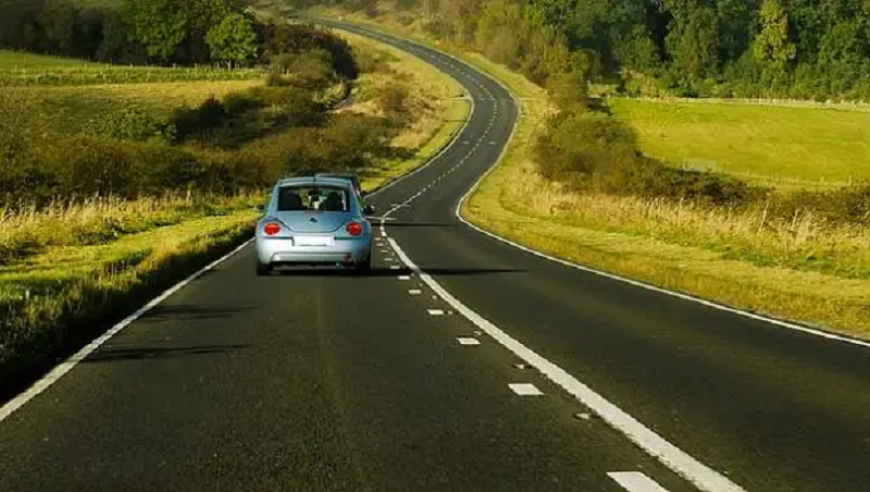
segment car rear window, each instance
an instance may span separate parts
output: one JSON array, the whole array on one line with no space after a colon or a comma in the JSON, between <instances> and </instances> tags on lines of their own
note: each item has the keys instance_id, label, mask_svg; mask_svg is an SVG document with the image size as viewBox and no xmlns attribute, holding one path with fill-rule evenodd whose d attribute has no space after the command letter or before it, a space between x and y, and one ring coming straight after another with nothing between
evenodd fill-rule
<instances>
[{"instance_id":1,"label":"car rear window","mask_svg":"<svg viewBox=\"0 0 870 492\"><path fill-rule=\"evenodd\" d=\"M288 211L311 211L334 212L347 212L349 208L347 189L333 186L286 186L280 188L278 192L277 211L281 212Z\"/></svg>"},{"instance_id":2,"label":"car rear window","mask_svg":"<svg viewBox=\"0 0 870 492\"><path fill-rule=\"evenodd\" d=\"M353 185L354 191L358 196L361 191L359 182L358 177L354 175L336 174L326 173L322 173L317 175L319 177L331 177L348 180Z\"/></svg>"}]
</instances>

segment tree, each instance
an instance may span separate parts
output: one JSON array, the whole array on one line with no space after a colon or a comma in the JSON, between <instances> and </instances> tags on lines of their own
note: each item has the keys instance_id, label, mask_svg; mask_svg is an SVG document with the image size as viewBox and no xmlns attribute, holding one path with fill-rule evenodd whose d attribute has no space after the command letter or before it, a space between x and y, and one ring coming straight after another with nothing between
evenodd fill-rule
<instances>
[{"instance_id":1,"label":"tree","mask_svg":"<svg viewBox=\"0 0 870 492\"><path fill-rule=\"evenodd\" d=\"M575 70L568 73L555 75L550 77L547 82L547 92L550 97L558 106L561 110L573 110L586 105L588 94L588 79L586 73L581 70Z\"/></svg>"},{"instance_id":2,"label":"tree","mask_svg":"<svg viewBox=\"0 0 870 492\"><path fill-rule=\"evenodd\" d=\"M788 27L788 14L778 0L764 0L759 15L760 30L753 47L754 54L759 61L769 64L770 67L779 72L785 71L787 65L796 55L795 45L790 41Z\"/></svg>"},{"instance_id":3,"label":"tree","mask_svg":"<svg viewBox=\"0 0 870 492\"><path fill-rule=\"evenodd\" d=\"M74 54L78 12L73 5L65 2L47 2L36 19L42 28L44 35L45 49L50 53L70 56Z\"/></svg>"},{"instance_id":4,"label":"tree","mask_svg":"<svg viewBox=\"0 0 870 492\"><path fill-rule=\"evenodd\" d=\"M233 13L240 13L242 9L239 0L180 0L182 7L188 12L189 24L189 37L183 48L182 59L186 61L202 61L208 59L209 53L206 37L208 32L219 24L227 16Z\"/></svg>"},{"instance_id":5,"label":"tree","mask_svg":"<svg viewBox=\"0 0 870 492\"><path fill-rule=\"evenodd\" d=\"M257 36L252 23L250 19L240 14L229 14L220 23L208 32L206 40L211 50L212 59L226 62L230 69L234 64L241 64L257 54Z\"/></svg>"},{"instance_id":6,"label":"tree","mask_svg":"<svg viewBox=\"0 0 870 492\"><path fill-rule=\"evenodd\" d=\"M130 55L133 49L134 44L129 42L127 33L128 27L121 15L113 11L109 11L104 14L102 25L102 38L96 54L97 59L104 62L120 62Z\"/></svg>"},{"instance_id":7,"label":"tree","mask_svg":"<svg viewBox=\"0 0 870 492\"><path fill-rule=\"evenodd\" d=\"M162 61L167 62L175 58L179 48L188 36L189 22L187 11L180 7L177 0L128 0L127 7L128 24L132 27L131 41L137 42L144 46L148 55Z\"/></svg>"},{"instance_id":8,"label":"tree","mask_svg":"<svg viewBox=\"0 0 870 492\"><path fill-rule=\"evenodd\" d=\"M667 0L666 4L674 17L670 30L666 37L666 45L674 65L680 75L697 79L711 75L718 67L718 20L713 10L702 3L692 0Z\"/></svg>"},{"instance_id":9,"label":"tree","mask_svg":"<svg viewBox=\"0 0 870 492\"><path fill-rule=\"evenodd\" d=\"M716 8L720 31L719 36L720 56L723 61L730 62L736 61L747 49L753 33L755 13L750 8L750 3L745 0L717 0Z\"/></svg>"}]
</instances>

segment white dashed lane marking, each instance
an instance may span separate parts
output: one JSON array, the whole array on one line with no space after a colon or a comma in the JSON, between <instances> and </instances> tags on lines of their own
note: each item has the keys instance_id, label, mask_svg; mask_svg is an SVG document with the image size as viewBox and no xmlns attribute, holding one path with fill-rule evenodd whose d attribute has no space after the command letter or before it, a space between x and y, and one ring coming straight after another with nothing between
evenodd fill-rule
<instances>
[{"instance_id":1,"label":"white dashed lane marking","mask_svg":"<svg viewBox=\"0 0 870 492\"><path fill-rule=\"evenodd\" d=\"M630 492L668 492L667 490L641 472L612 472L607 475L615 481L626 490Z\"/></svg>"},{"instance_id":2,"label":"white dashed lane marking","mask_svg":"<svg viewBox=\"0 0 870 492\"><path fill-rule=\"evenodd\" d=\"M580 401L590 406L608 423L653 456L703 490L709 492L745 492L743 489L715 471L707 467L660 437L561 369L536 354L466 307L412 262L393 239L389 240L397 254L407 266L438 294L433 299L441 298L501 344L537 369ZM612 472L607 475L628 492L668 492L653 480L638 472ZM493 116L484 135L488 134L495 122L499 104L505 101L498 99L477 80L462 69L461 63L456 71L471 78L471 82L482 88L487 100L497 101L492 108ZM508 384L513 393L524 396L536 396L544 394L532 384L526 383ZM449 174L465 162L483 142L482 138L468 154L446 173ZM443 310L429 309L429 315L443 315ZM422 194L422 190L404 203L409 203ZM410 276L401 276L401 280L410 280ZM472 105L476 98L471 97ZM467 145L471 142L460 142ZM489 140L489 145L495 144Z\"/></svg>"},{"instance_id":3,"label":"white dashed lane marking","mask_svg":"<svg viewBox=\"0 0 870 492\"><path fill-rule=\"evenodd\" d=\"M404 275L403 276L399 276L398 279L401 281L406 281L410 280L410 276Z\"/></svg>"},{"instance_id":4,"label":"white dashed lane marking","mask_svg":"<svg viewBox=\"0 0 870 492\"><path fill-rule=\"evenodd\" d=\"M429 315L436 316L440 316L444 315L444 311L440 309L430 309L427 311Z\"/></svg>"},{"instance_id":5,"label":"white dashed lane marking","mask_svg":"<svg viewBox=\"0 0 870 492\"><path fill-rule=\"evenodd\" d=\"M460 345L469 346L480 345L480 341L475 338L469 337L461 337L456 339L458 341Z\"/></svg>"},{"instance_id":6,"label":"white dashed lane marking","mask_svg":"<svg viewBox=\"0 0 870 492\"><path fill-rule=\"evenodd\" d=\"M518 395L523 396L539 396L544 394L536 387L530 383L514 383L508 385L511 390Z\"/></svg>"},{"instance_id":7,"label":"white dashed lane marking","mask_svg":"<svg viewBox=\"0 0 870 492\"><path fill-rule=\"evenodd\" d=\"M602 420L627 437L649 454L705 492L747 492L723 475L708 467L663 438L618 407L562 369L533 351L469 308L446 290L430 275L419 268L407 255L394 239L390 239L390 244L402 261L430 288L445 302L508 350L539 371L547 378L595 412ZM516 392L530 389L524 385L515 386L510 387Z\"/></svg>"},{"instance_id":8,"label":"white dashed lane marking","mask_svg":"<svg viewBox=\"0 0 870 492\"><path fill-rule=\"evenodd\" d=\"M422 291L418 289L411 289L407 292L411 295L421 295L422 293Z\"/></svg>"}]
</instances>

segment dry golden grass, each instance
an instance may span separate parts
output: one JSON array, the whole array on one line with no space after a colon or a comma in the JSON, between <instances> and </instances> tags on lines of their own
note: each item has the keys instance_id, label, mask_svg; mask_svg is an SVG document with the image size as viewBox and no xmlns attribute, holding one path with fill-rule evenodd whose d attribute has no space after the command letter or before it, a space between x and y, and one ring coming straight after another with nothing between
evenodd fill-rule
<instances>
[{"instance_id":1,"label":"dry golden grass","mask_svg":"<svg viewBox=\"0 0 870 492\"><path fill-rule=\"evenodd\" d=\"M364 73L357 82L353 96L356 102L342 111L374 115L383 115L378 99L391 85L407 91L406 111L411 123L401 130L390 142L391 148L412 154L413 156L405 159L396 158L374 163L373 168L364 177L362 185L366 188L375 188L418 167L439 151L458 131L468 116L471 107L466 100L458 98L465 92L457 82L433 66L401 50L367 38L339 30L338 35L344 37L357 50L367 51L366 55L384 60L385 70Z\"/></svg>"},{"instance_id":2,"label":"dry golden grass","mask_svg":"<svg viewBox=\"0 0 870 492\"><path fill-rule=\"evenodd\" d=\"M245 209L262 200L261 194L242 193L233 197L216 196L205 194L182 194L163 197L144 197L137 200L123 200L110 197L99 197L79 202L59 203L43 207L32 207L21 209L0 209L0 265L39 254L50 247L82 246L116 240L120 237L159 227L163 227L212 214Z\"/></svg>"},{"instance_id":3,"label":"dry golden grass","mask_svg":"<svg viewBox=\"0 0 870 492\"><path fill-rule=\"evenodd\" d=\"M100 320L129 311L142 304L144 299L204 265L209 261L250 237L256 212L249 208L190 220L125 236L107 243L82 246L53 246L32 257L0 267L0 386L8 388L21 382L21 376L54 364L57 358L67 355L71 351L70 340L86 339L105 329Z\"/></svg>"},{"instance_id":4,"label":"dry golden grass","mask_svg":"<svg viewBox=\"0 0 870 492\"><path fill-rule=\"evenodd\" d=\"M80 322L87 319L98 320L139 306L142 300L250 237L257 214L251 207L264 199L259 193L234 197L180 196L123 201L106 198L75 204L58 204L45 208L13 211L0 209L0 354L0 386L18 380L20 375L53 363L54 358L69 352L69 339L86 339L102 327L98 322ZM86 121L93 115L134 105L156 114L181 106L196 105L210 95L221 96L260 82L246 81L222 83L144 84L119 86L53 87L14 89L22 92L21 103L11 114L43 113L32 119L50 127ZM458 85L432 67L405 55L390 63L401 76L392 82L404 84L409 93L408 107L412 122L392 143L413 152L412 158L378 162L362 184L369 190L422 164L451 138L468 115L467 102L449 97ZM376 76L360 81L363 91L394 76L384 75L379 81Z\"/></svg>"},{"instance_id":5,"label":"dry golden grass","mask_svg":"<svg viewBox=\"0 0 870 492\"><path fill-rule=\"evenodd\" d=\"M551 108L544 102L533 99L524 101L524 110L512 145L501 164L485 178L463 209L463 216L482 227L527 246L588 266L756 312L805 323L857 336L870 337L870 233L866 229L828 228L809 215L799 216L789 223L764 221L757 211L743 214L721 210L713 212L696 207L635 198L567 192L537 175L532 157L532 144Z\"/></svg>"},{"instance_id":6,"label":"dry golden grass","mask_svg":"<svg viewBox=\"0 0 870 492\"><path fill-rule=\"evenodd\" d=\"M577 263L753 311L815 325L856 336L870 338L870 235L866 230L828 229L810 216L800 216L790 223L763 223L757 213L738 214L622 197L567 193L537 176L532 150L535 138L544 130L546 117L554 111L543 90L522 77L473 53L465 53L441 43L426 40L427 44L449 51L503 82L518 98L523 110L512 143L500 164L484 178L461 210L464 218L509 239ZM391 12L375 23L361 16L320 9L319 13L381 28L419 40L423 32L413 24L403 26Z\"/></svg>"}]
</instances>

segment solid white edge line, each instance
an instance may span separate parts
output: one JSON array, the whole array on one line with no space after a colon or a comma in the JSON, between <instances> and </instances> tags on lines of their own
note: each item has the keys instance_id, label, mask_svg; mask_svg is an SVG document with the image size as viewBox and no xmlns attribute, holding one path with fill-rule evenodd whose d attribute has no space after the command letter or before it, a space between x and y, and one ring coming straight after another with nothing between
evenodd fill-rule
<instances>
[{"instance_id":1,"label":"solid white edge line","mask_svg":"<svg viewBox=\"0 0 870 492\"><path fill-rule=\"evenodd\" d=\"M565 388L590 407L595 408L583 400L582 395L599 404L600 408L607 410L612 420L605 418L605 414L599 413L612 426L618 429L642 448L706 492L735 492L744 490L714 470L707 467L656 434L627 414L557 367L523 346L499 330L493 325L460 303L430 277L415 266L398 246L394 239L390 238L389 242L407 265L448 302L452 304L445 295L457 303L453 306L461 313L477 324L468 314L472 315L499 332L509 341L519 347L502 344L518 355L514 349L524 349L539 362L552 366L554 376L566 378L575 392ZM870 342L855 340L734 309L680 293L670 291L618 276L585 267L541 253L484 230L464 219L460 213L463 204L502 161L515 137L519 121L523 114L521 102L510 89L499 80L475 68L469 63L449 53L426 46L474 70L478 75L487 77L508 93L517 108L517 119L499 156L490 168L479 178L459 201L455 210L456 217L467 226L500 241L541 257L578 269L655 291L704 304L708 306L824 337L870 347ZM486 327L478 325L482 330L487 331ZM394 40L401 37L390 35ZM374 29L363 28L374 33ZM535 366L530 359L526 361Z\"/></svg>"},{"instance_id":2,"label":"solid white edge line","mask_svg":"<svg viewBox=\"0 0 870 492\"><path fill-rule=\"evenodd\" d=\"M706 492L743 492L743 489L715 471L698 461L664 439L556 366L547 361L508 336L486 320L467 308L454 298L427 274L423 273L404 253L392 237L388 240L405 263L451 305L486 332L498 335L497 340L517 355L521 353L530 357L527 361L556 382L576 397L592 409L597 409L602 418L650 454ZM519 121L523 114L521 102L510 89L499 80L475 68L469 63L449 53L426 46L474 70L478 75L487 77L508 93L517 108L517 117L508 139L495 162L469 189L456 205L455 215L462 223L493 238L544 258L587 271L664 293L701 302L735 312L741 312L701 300L581 266L540 253L484 230L465 220L460 213L462 205L504 158L516 134ZM838 339L851 340L836 335L824 334ZM375 32L374 29L363 28L364 31ZM390 35L394 40L400 37ZM867 342L858 344L870 346ZM752 313L743 313L752 317ZM766 319L760 316L756 319Z\"/></svg>"},{"instance_id":3,"label":"solid white edge line","mask_svg":"<svg viewBox=\"0 0 870 492\"><path fill-rule=\"evenodd\" d=\"M537 369L548 378L595 412L612 427L622 433L649 454L705 492L745 492L745 490L714 470L708 467L652 431L630 415L557 366L536 353L466 306L454 297L427 273L422 270L408 257L392 237L389 243L405 264L426 284L454 309L513 353Z\"/></svg>"},{"instance_id":4,"label":"solid white edge line","mask_svg":"<svg viewBox=\"0 0 870 492\"><path fill-rule=\"evenodd\" d=\"M641 288L699 304L722 311L796 331L831 340L863 347L870 348L870 341L863 340L833 333L800 325L731 307L687 294L669 290L639 281L591 268L543 253L522 245L479 227L462 218L457 210L457 217L466 225L479 232L499 241L539 257L579 270L599 276L629 284L633 286Z\"/></svg>"},{"instance_id":5,"label":"solid white edge line","mask_svg":"<svg viewBox=\"0 0 870 492\"><path fill-rule=\"evenodd\" d=\"M630 492L668 492L668 491L643 473L639 472L611 472L606 474L621 486L621 487Z\"/></svg>"},{"instance_id":6,"label":"solid white edge line","mask_svg":"<svg viewBox=\"0 0 870 492\"><path fill-rule=\"evenodd\" d=\"M253 242L255 238L251 238L229 253L215 261L176 284L120 322L51 370L27 389L0 407L0 423L29 401L53 384L72 369L82 360L104 343L137 319L200 276L236 254ZM439 152L432 156L422 165L410 172L386 184L366 196L370 197L375 196L389 188L427 168L450 149L469 124L475 109L474 97L471 97L469 111L461 127L442 148ZM462 86L460 82L432 63L431 65ZM381 237L388 237L382 224Z\"/></svg>"},{"instance_id":7,"label":"solid white edge line","mask_svg":"<svg viewBox=\"0 0 870 492\"><path fill-rule=\"evenodd\" d=\"M501 81L493 77L489 77L509 94L517 108L517 119L509 137L497 159L463 196L457 204L454 215L465 225L479 232L499 241L539 257L576 269L652 291L696 303L719 310L775 325L780 327L866 348L870 348L870 341L833 333L819 329L812 328L750 312L734 308L718 303L687 294L669 290L643 282L577 264L530 248L477 226L464 218L461 214L462 206L479 187L484 180L495 170L504 158L515 136L518 124L522 114L522 103Z\"/></svg>"},{"instance_id":8,"label":"solid white edge line","mask_svg":"<svg viewBox=\"0 0 870 492\"><path fill-rule=\"evenodd\" d=\"M80 362L97 349L104 343L159 304L204 274L230 258L253 242L253 237L230 252L179 282L128 316L61 363L23 392L19 394L0 408L0 423L29 401L53 384L71 370Z\"/></svg>"},{"instance_id":9,"label":"solid white edge line","mask_svg":"<svg viewBox=\"0 0 870 492\"><path fill-rule=\"evenodd\" d=\"M394 180L388 183L367 196L372 196L385 190L413 176L427 168L437 160L453 146L458 138L465 130L469 124L475 108L474 98L469 94L470 108L465 120L460 128L442 148L439 152L429 158L426 163ZM416 57L434 67L443 74L454 81L461 87L467 90L463 84L435 64L427 62L417 55L405 49L404 51L409 54ZM386 44L402 50L399 46L391 45L388 41L394 41L402 39L395 36L387 35L382 42ZM362 27L361 31L368 31L369 38L380 39L372 35L378 33L375 30L366 28L365 26L356 26ZM353 33L353 31L333 25L332 28L348 31ZM317 16L308 16L316 21ZM329 21L328 17L320 19Z\"/></svg>"}]
</instances>

